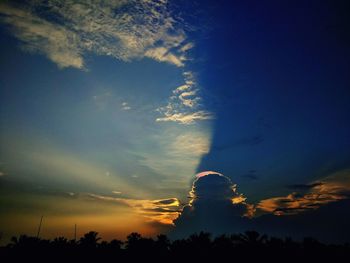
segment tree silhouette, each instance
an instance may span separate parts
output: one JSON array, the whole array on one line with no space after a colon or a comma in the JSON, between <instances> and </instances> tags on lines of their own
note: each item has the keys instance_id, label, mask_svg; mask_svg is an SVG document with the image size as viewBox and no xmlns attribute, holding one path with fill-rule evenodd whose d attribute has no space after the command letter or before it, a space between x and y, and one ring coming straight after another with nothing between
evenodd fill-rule
<instances>
[{"instance_id":1,"label":"tree silhouette","mask_svg":"<svg viewBox=\"0 0 350 263\"><path fill-rule=\"evenodd\" d=\"M267 238L267 236L265 235L260 235L258 232L254 231L247 231L243 234L239 234L239 239L244 246L247 246L255 248L260 247L262 247L265 242L266 242Z\"/></svg>"},{"instance_id":2,"label":"tree silhouette","mask_svg":"<svg viewBox=\"0 0 350 263\"><path fill-rule=\"evenodd\" d=\"M102 238L98 237L98 233L93 231L91 231L87 233L82 237L81 237L79 241L79 245L84 248L96 248L98 244L98 241Z\"/></svg>"},{"instance_id":3,"label":"tree silhouette","mask_svg":"<svg viewBox=\"0 0 350 263\"><path fill-rule=\"evenodd\" d=\"M155 241L154 248L157 252L158 253L164 255L162 256L167 255L170 249L171 242L170 241L166 235L161 234L157 236L157 240Z\"/></svg>"},{"instance_id":4,"label":"tree silhouette","mask_svg":"<svg viewBox=\"0 0 350 263\"><path fill-rule=\"evenodd\" d=\"M210 233L202 232L191 235L187 238L172 241L165 235L158 235L156 239L142 237L139 233L134 232L128 235L124 246L122 241L116 239L109 241L102 241L97 232L91 231L80 238L78 242L61 237L54 238L52 241L24 235L12 238L10 243L5 247L0 247L0 258L2 259L8 256L10 260L3 260L3 262L25 261L38 260L40 257L46 261L53 259L63 261L77 259L73 261L94 261L98 262L107 260L111 261L139 259L164 260L174 259L180 261L186 259L193 259L194 261L203 260L213 257L217 260L231 258L233 255L235 260L266 259L270 261L275 258L284 261L295 261L301 258L316 261L331 260L337 258L350 258L350 248L349 244L339 245L326 245L312 238L306 238L301 242L297 242L288 237L284 239L262 235L255 231L248 231L243 234L224 235L218 236L212 239Z\"/></svg>"},{"instance_id":5,"label":"tree silhouette","mask_svg":"<svg viewBox=\"0 0 350 263\"><path fill-rule=\"evenodd\" d=\"M135 252L140 252L145 254L149 254L153 252L155 249L155 244L154 240L150 238L146 238L142 237L139 233L134 232L127 236L126 247L127 250Z\"/></svg>"},{"instance_id":6,"label":"tree silhouette","mask_svg":"<svg viewBox=\"0 0 350 263\"><path fill-rule=\"evenodd\" d=\"M188 240L191 245L191 249L194 250L204 252L208 252L211 248L211 234L206 232L201 232L198 234L194 234L190 236Z\"/></svg>"},{"instance_id":7,"label":"tree silhouette","mask_svg":"<svg viewBox=\"0 0 350 263\"><path fill-rule=\"evenodd\" d=\"M213 249L219 253L221 253L224 251L230 250L233 248L233 244L232 239L226 236L227 235L222 235L217 237L216 237L213 242Z\"/></svg>"},{"instance_id":8,"label":"tree silhouette","mask_svg":"<svg viewBox=\"0 0 350 263\"><path fill-rule=\"evenodd\" d=\"M129 250L138 250L141 238L142 238L140 234L135 232L133 232L127 236L126 248Z\"/></svg>"},{"instance_id":9,"label":"tree silhouette","mask_svg":"<svg viewBox=\"0 0 350 263\"><path fill-rule=\"evenodd\" d=\"M54 248L62 249L67 248L68 248L70 244L69 243L68 239L67 239L64 237L56 237L51 243Z\"/></svg>"},{"instance_id":10,"label":"tree silhouette","mask_svg":"<svg viewBox=\"0 0 350 263\"><path fill-rule=\"evenodd\" d=\"M15 237L12 237L11 240L12 244L9 245L16 248L34 248L38 246L39 246L40 239L39 239L35 237L30 237L26 235L20 235L19 238Z\"/></svg>"},{"instance_id":11,"label":"tree silhouette","mask_svg":"<svg viewBox=\"0 0 350 263\"><path fill-rule=\"evenodd\" d=\"M113 239L108 245L110 249L120 250L123 244L123 242L119 240L115 239Z\"/></svg>"}]
</instances>

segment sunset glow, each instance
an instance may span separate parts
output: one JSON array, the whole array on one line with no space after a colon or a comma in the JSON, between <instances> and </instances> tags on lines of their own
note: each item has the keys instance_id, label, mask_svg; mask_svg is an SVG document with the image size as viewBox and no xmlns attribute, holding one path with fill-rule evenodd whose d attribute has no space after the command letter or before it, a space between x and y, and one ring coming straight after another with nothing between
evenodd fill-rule
<instances>
[{"instance_id":1,"label":"sunset glow","mask_svg":"<svg viewBox=\"0 0 350 263\"><path fill-rule=\"evenodd\" d=\"M93 230L103 237L94 241L124 240L133 232L152 238L165 233L171 240L191 237L192 233L211 232L210 238L202 234L208 245L217 236L244 233L248 230L283 238L290 237L301 240L306 236L328 243L350 243L350 77L350 23L349 19L350 5L347 1L319 1L139 0L35 0L29 1L1 0L0 8L0 247L16 241L23 234L35 238L28 241L61 236L76 246L80 237ZM168 239L160 235L164 251L170 251ZM120 249L128 246L113 242ZM86 238L97 238L95 232ZM130 237L142 240L138 234ZM147 238L145 245L153 243Z\"/></svg>"}]
</instances>

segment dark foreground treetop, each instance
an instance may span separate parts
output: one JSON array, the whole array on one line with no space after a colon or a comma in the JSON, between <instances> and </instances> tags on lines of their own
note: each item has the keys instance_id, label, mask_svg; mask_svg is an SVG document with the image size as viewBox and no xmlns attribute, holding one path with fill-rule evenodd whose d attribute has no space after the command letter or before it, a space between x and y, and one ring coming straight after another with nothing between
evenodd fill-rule
<instances>
[{"instance_id":1,"label":"dark foreground treetop","mask_svg":"<svg viewBox=\"0 0 350 263\"><path fill-rule=\"evenodd\" d=\"M271 262L292 262L309 260L313 262L347 262L350 258L350 244L337 245L324 244L312 238L306 238L301 242L297 242L288 237L284 239L262 235L254 231L248 231L243 234L223 235L212 238L210 233L202 232L192 235L187 238L172 241L165 235L158 235L156 239L146 238L137 233L131 233L124 242L119 240L103 241L98 237L98 233L91 231L78 240L69 240L63 237L58 237L52 240L41 239L24 235L13 237L8 245L0 248L0 258L5 259L3 262L99 262L107 261L112 262L118 262L131 260L174 261L178 262L192 260L223 260L232 262L256 260Z\"/></svg>"}]
</instances>

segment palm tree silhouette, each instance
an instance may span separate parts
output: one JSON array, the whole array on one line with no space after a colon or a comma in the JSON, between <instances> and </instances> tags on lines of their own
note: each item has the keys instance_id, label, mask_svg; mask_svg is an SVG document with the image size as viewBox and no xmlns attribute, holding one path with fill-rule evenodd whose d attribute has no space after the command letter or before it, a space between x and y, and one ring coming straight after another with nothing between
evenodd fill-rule
<instances>
[{"instance_id":1,"label":"palm tree silhouette","mask_svg":"<svg viewBox=\"0 0 350 263\"><path fill-rule=\"evenodd\" d=\"M252 247L260 247L266 242L267 238L267 236L265 235L260 235L258 232L254 231L247 231L243 234L239 234L239 239L243 245Z\"/></svg>"},{"instance_id":2,"label":"palm tree silhouette","mask_svg":"<svg viewBox=\"0 0 350 263\"><path fill-rule=\"evenodd\" d=\"M87 233L82 237L81 237L79 241L79 245L84 248L96 248L98 244L98 241L102 238L98 237L98 233L93 231L91 231Z\"/></svg>"},{"instance_id":3,"label":"palm tree silhouette","mask_svg":"<svg viewBox=\"0 0 350 263\"><path fill-rule=\"evenodd\" d=\"M127 236L126 248L130 250L137 249L139 246L140 241L142 237L141 236L139 233L133 232Z\"/></svg>"},{"instance_id":4,"label":"palm tree silhouette","mask_svg":"<svg viewBox=\"0 0 350 263\"><path fill-rule=\"evenodd\" d=\"M58 248L62 248L60 249L67 248L69 245L69 243L67 238L63 237L56 237L51 243L53 247Z\"/></svg>"},{"instance_id":5,"label":"palm tree silhouette","mask_svg":"<svg viewBox=\"0 0 350 263\"><path fill-rule=\"evenodd\" d=\"M213 242L213 246L214 250L218 251L222 251L231 250L233 248L233 244L232 239L228 237L225 235L221 235L217 237L216 237Z\"/></svg>"},{"instance_id":6,"label":"palm tree silhouette","mask_svg":"<svg viewBox=\"0 0 350 263\"><path fill-rule=\"evenodd\" d=\"M166 235L161 234L157 236L157 240L155 242L155 249L160 252L158 253L163 253L163 254L168 252L169 251L171 242L170 241Z\"/></svg>"},{"instance_id":7,"label":"palm tree silhouette","mask_svg":"<svg viewBox=\"0 0 350 263\"><path fill-rule=\"evenodd\" d=\"M245 259L268 258L285 259L287 254L289 259L294 262L302 256L309 257L313 259L337 258L338 256L346 258L350 256L350 245L326 245L312 238L306 238L301 242L294 241L290 238L284 239L262 235L255 231L248 231L243 234L236 234L228 236L224 235L218 236L212 240L210 233L204 232L194 234L187 238L178 240L170 241L166 235L158 235L156 239L142 237L139 233L134 232L127 236L127 240L124 247L122 241L115 239L111 241L102 241L97 232L91 231L80 238L79 242L72 240L68 240L64 237L57 237L51 241L25 235L21 235L18 237L13 237L10 244L5 247L0 247L0 258L3 258L3 252L10 252L12 259L22 259L24 257L22 261L31 261L48 252L46 259L54 257L62 259L61 261L77 256L77 261L98 261L107 260L114 261L118 260L123 261L142 258L143 259L160 259L163 261L171 259L175 259L181 261L185 254L190 259L200 260L209 258L213 256L217 259L225 259L231 255L234 255L235 259ZM8 262L13 262L18 260L8 260Z\"/></svg>"},{"instance_id":8,"label":"palm tree silhouette","mask_svg":"<svg viewBox=\"0 0 350 263\"><path fill-rule=\"evenodd\" d=\"M211 234L206 232L201 232L198 234L194 234L189 237L189 242L194 250L207 251L209 251L211 248Z\"/></svg>"},{"instance_id":9,"label":"palm tree silhouette","mask_svg":"<svg viewBox=\"0 0 350 263\"><path fill-rule=\"evenodd\" d=\"M35 237L31 237L26 235L20 235L18 239L17 237L12 237L10 246L17 248L31 248L38 247L39 245L40 239Z\"/></svg>"}]
</instances>

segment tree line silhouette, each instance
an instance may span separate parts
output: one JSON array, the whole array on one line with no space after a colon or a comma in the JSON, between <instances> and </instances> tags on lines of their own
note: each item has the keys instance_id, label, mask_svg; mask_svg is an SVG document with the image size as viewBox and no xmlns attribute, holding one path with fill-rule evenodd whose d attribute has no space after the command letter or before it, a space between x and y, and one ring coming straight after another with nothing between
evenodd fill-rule
<instances>
[{"instance_id":1,"label":"tree line silhouette","mask_svg":"<svg viewBox=\"0 0 350 263\"><path fill-rule=\"evenodd\" d=\"M139 233L132 233L128 235L126 241L114 239L110 241L102 241L97 232L90 231L77 240L69 240L64 237L57 237L52 240L45 239L24 235L17 237L13 237L8 245L0 248L1 254L1 258L24 259L33 259L47 261L55 259L72 259L74 258L85 261L107 259L111 260L141 258L151 258L154 260L160 259L164 260L169 259L177 260L198 258L219 257L225 258L232 257L236 259L259 258L268 258L272 261L279 259L279 262L285 262L291 260L309 258L315 260L341 258L349 258L350 254L350 244L324 244L312 238L304 238L304 240L297 242L290 238L284 238L270 237L266 235L262 235L255 231L248 231L241 234L223 235L214 237L209 233L205 232L195 233L186 238L171 241L166 235L160 234L155 239L141 236Z\"/></svg>"}]
</instances>

